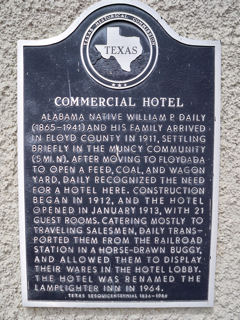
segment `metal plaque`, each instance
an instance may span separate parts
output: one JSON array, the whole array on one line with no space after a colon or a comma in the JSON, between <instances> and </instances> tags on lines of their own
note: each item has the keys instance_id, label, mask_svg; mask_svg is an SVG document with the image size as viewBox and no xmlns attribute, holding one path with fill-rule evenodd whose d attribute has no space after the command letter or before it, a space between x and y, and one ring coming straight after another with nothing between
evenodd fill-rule
<instances>
[{"instance_id":1,"label":"metal plaque","mask_svg":"<svg viewBox=\"0 0 240 320\"><path fill-rule=\"evenodd\" d=\"M209 307L213 305L218 195L220 92L220 42L192 40L180 37L151 8L137 1L124 0L99 2L88 9L62 35L46 40L23 40L18 42L18 138L20 229L23 305L33 307L195 307Z\"/></svg>"}]
</instances>

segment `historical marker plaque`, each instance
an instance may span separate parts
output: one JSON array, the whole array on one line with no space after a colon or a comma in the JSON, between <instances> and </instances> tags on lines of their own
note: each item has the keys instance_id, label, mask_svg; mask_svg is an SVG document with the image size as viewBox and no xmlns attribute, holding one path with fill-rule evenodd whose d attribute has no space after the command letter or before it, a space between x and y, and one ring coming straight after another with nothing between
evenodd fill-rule
<instances>
[{"instance_id":1,"label":"historical marker plaque","mask_svg":"<svg viewBox=\"0 0 240 320\"><path fill-rule=\"evenodd\" d=\"M219 148L220 46L218 41L201 41L184 39L175 34L159 16L147 6L135 1L114 1L98 3L85 13L62 35L48 40L19 41L19 182L22 279L23 302L25 306L98 307L151 307L212 306L213 300L217 215L217 200Z\"/></svg>"}]
</instances>

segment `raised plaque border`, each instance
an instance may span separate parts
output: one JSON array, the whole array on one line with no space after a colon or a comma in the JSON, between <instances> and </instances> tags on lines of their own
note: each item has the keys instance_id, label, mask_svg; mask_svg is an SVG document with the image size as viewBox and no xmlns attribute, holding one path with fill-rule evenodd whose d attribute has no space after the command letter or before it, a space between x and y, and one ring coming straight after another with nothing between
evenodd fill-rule
<instances>
[{"instance_id":1,"label":"raised plaque border","mask_svg":"<svg viewBox=\"0 0 240 320\"><path fill-rule=\"evenodd\" d=\"M220 156L220 112L221 100L220 96L221 88L221 46L220 41L208 40L195 40L186 38L179 35L173 30L168 25L154 10L147 5L137 0L111 0L111 3L107 0L103 0L89 7L72 23L68 29L59 35L48 39L36 40L19 40L17 53L18 63L17 73L18 85L17 89L18 93L18 115L17 119L18 123L18 177L19 199L19 224L21 264L21 275L22 303L24 307L53 307L86 308L168 308L191 307L213 307L214 303L214 287L216 260L217 230L218 222L218 194L219 178ZM109 301L103 302L93 301L89 302L73 301L57 301L29 300L27 294L27 288L26 241L24 188L25 188L24 175L24 93L23 95L24 83L23 79L24 73L24 69L23 52L24 46L44 46L53 44L61 41L68 37L79 25L89 15L97 9L114 4L124 4L134 6L139 8L151 15L164 29L172 38L186 45L199 46L208 46L215 47L215 88L214 105L215 119L214 123L213 184L211 230L210 261L208 296L208 300L202 301L170 301L148 302L138 301L140 302L113 302Z\"/></svg>"}]
</instances>

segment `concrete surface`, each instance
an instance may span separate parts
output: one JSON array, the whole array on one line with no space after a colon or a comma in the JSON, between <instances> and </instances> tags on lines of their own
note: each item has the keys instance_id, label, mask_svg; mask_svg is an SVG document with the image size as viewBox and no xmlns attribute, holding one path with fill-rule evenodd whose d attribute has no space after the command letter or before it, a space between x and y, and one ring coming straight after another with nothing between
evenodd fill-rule
<instances>
[{"instance_id":1,"label":"concrete surface","mask_svg":"<svg viewBox=\"0 0 240 320\"><path fill-rule=\"evenodd\" d=\"M18 39L40 39L54 36L64 31L83 10L96 1L86 0L73 1L65 0L46 1L42 0L12 0L6 1L0 0L0 7L1 64L0 73L0 119L1 123L0 146L0 186L1 192L0 203L1 207L0 220L1 229L0 274L1 283L0 294L0 319L19 319L34 320L46 319L119 320L154 320L158 319L181 320L200 320L207 319L240 320L240 314L240 237L239 232L240 218L239 201L240 187L239 130L240 126L239 103L239 50L240 31L239 18L240 2L236 0L149 0L145 2L157 11L177 33L183 36L195 39L217 39L222 41L222 101L221 124L221 159L219 223L216 276L215 286L216 290L215 307L208 309L118 309L114 310L78 309L23 308L21 304L20 271L18 225L17 154L16 144L17 140L17 92L16 69L16 43Z\"/></svg>"}]
</instances>

